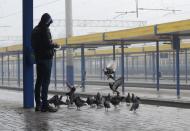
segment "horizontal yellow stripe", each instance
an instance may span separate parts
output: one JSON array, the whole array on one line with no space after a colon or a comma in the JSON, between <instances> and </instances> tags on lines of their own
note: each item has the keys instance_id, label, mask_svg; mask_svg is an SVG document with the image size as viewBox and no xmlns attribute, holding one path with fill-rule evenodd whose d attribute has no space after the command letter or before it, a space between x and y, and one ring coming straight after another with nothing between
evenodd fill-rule
<instances>
[{"instance_id":1,"label":"horizontal yellow stripe","mask_svg":"<svg viewBox=\"0 0 190 131\"><path fill-rule=\"evenodd\" d=\"M105 40L113 40L124 39L128 39L136 37L151 35L155 34L154 33L154 26L145 26L147 27L142 27L131 29L122 30L118 31L109 32L105 33Z\"/></svg>"},{"instance_id":2,"label":"horizontal yellow stripe","mask_svg":"<svg viewBox=\"0 0 190 131\"><path fill-rule=\"evenodd\" d=\"M182 20L184 21L180 21L167 23L157 25L157 31L158 35L160 33L167 33L180 32L178 33L185 31L190 31L190 20Z\"/></svg>"},{"instance_id":3,"label":"horizontal yellow stripe","mask_svg":"<svg viewBox=\"0 0 190 131\"><path fill-rule=\"evenodd\" d=\"M79 36L74 36L67 39L67 43L68 45L75 44L84 44L88 43L89 45L89 43L94 44L92 43L102 42L103 40L103 33L96 33L98 34L94 34Z\"/></svg>"}]
</instances>

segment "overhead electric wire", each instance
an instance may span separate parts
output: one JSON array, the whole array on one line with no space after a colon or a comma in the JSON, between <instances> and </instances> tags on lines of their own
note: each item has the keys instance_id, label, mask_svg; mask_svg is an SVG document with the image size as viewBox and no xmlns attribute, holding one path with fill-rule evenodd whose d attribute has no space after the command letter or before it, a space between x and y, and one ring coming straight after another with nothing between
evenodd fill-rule
<instances>
[{"instance_id":1,"label":"overhead electric wire","mask_svg":"<svg viewBox=\"0 0 190 131\"><path fill-rule=\"evenodd\" d=\"M62 1L60 0L53 0L55 1L46 2L46 3L35 6L34 7L34 8L38 8L44 6L51 4L53 4L59 1ZM12 16L22 13L21 9L20 11L15 11L17 12L11 13L9 14L4 16L0 16L0 19L6 18Z\"/></svg>"},{"instance_id":2,"label":"overhead electric wire","mask_svg":"<svg viewBox=\"0 0 190 131\"><path fill-rule=\"evenodd\" d=\"M149 10L158 11L173 11L173 12L177 11L181 11L182 10L170 9L163 9L159 8L161 9L158 9L154 8L156 9L152 8L138 8L138 10L146 10L151 11Z\"/></svg>"}]
</instances>

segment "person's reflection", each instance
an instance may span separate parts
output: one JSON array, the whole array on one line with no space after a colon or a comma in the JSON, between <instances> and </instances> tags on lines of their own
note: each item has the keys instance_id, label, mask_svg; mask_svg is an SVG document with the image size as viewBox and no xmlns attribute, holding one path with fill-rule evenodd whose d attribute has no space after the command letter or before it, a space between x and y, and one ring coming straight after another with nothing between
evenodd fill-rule
<instances>
[{"instance_id":1,"label":"person's reflection","mask_svg":"<svg viewBox=\"0 0 190 131\"><path fill-rule=\"evenodd\" d=\"M49 117L50 114L48 113L40 113L42 112L37 113L35 112L31 109L24 109L23 116L24 114L24 120L25 126L24 130L27 131L53 131L52 127L50 126L49 125L49 121L48 123Z\"/></svg>"}]
</instances>

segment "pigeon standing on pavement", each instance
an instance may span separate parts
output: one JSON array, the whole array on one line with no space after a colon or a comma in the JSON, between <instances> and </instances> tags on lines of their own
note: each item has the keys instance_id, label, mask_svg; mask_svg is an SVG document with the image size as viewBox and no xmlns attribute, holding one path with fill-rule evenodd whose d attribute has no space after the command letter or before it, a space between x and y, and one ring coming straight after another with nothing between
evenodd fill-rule
<instances>
[{"instance_id":1,"label":"pigeon standing on pavement","mask_svg":"<svg viewBox=\"0 0 190 131\"><path fill-rule=\"evenodd\" d=\"M139 97L135 97L134 100L134 101L132 105L130 111L134 111L135 112L139 107L140 102L140 98Z\"/></svg>"},{"instance_id":2,"label":"pigeon standing on pavement","mask_svg":"<svg viewBox=\"0 0 190 131\"><path fill-rule=\"evenodd\" d=\"M132 92L131 100L132 104L133 102L134 104L135 96Z\"/></svg>"},{"instance_id":3,"label":"pigeon standing on pavement","mask_svg":"<svg viewBox=\"0 0 190 131\"><path fill-rule=\"evenodd\" d=\"M100 93L98 92L96 96L95 97L95 102L97 106L97 108L104 106L102 104L102 97Z\"/></svg>"},{"instance_id":4,"label":"pigeon standing on pavement","mask_svg":"<svg viewBox=\"0 0 190 131\"><path fill-rule=\"evenodd\" d=\"M110 101L113 106L114 104L115 109L117 106L118 105L119 105L121 101L120 98L121 97L117 94L116 96L112 97Z\"/></svg>"},{"instance_id":5,"label":"pigeon standing on pavement","mask_svg":"<svg viewBox=\"0 0 190 131\"><path fill-rule=\"evenodd\" d=\"M131 102L130 93L128 93L128 94L125 100L126 100L127 107L128 106L129 106Z\"/></svg>"},{"instance_id":6,"label":"pigeon standing on pavement","mask_svg":"<svg viewBox=\"0 0 190 131\"><path fill-rule=\"evenodd\" d=\"M91 106L89 107L93 107L94 104L95 106L96 101L95 103L96 100L92 97L87 97L86 103L89 105Z\"/></svg>"},{"instance_id":7,"label":"pigeon standing on pavement","mask_svg":"<svg viewBox=\"0 0 190 131\"><path fill-rule=\"evenodd\" d=\"M67 95L66 102L65 102L67 106L68 104L68 108L70 104L70 101Z\"/></svg>"},{"instance_id":8,"label":"pigeon standing on pavement","mask_svg":"<svg viewBox=\"0 0 190 131\"><path fill-rule=\"evenodd\" d=\"M75 95L76 94L74 94L76 90L76 87L71 85L67 82L66 81L67 86L70 90L70 91L66 93L66 96L70 97L69 98L70 103L72 106L73 102L74 99Z\"/></svg>"},{"instance_id":9,"label":"pigeon standing on pavement","mask_svg":"<svg viewBox=\"0 0 190 131\"><path fill-rule=\"evenodd\" d=\"M62 95L59 97L58 95L54 95L53 97L48 100L49 105L50 104L52 104L56 107L59 107L61 105L65 105L66 103L62 101Z\"/></svg>"},{"instance_id":10,"label":"pigeon standing on pavement","mask_svg":"<svg viewBox=\"0 0 190 131\"><path fill-rule=\"evenodd\" d=\"M77 106L77 110L80 110L80 107L84 106L85 104L86 106L86 101L82 100L78 95L74 100L75 105Z\"/></svg>"},{"instance_id":11,"label":"pigeon standing on pavement","mask_svg":"<svg viewBox=\"0 0 190 131\"><path fill-rule=\"evenodd\" d=\"M105 97L104 103L105 111L108 111L108 108L112 107L110 105L110 98L109 97Z\"/></svg>"}]
</instances>

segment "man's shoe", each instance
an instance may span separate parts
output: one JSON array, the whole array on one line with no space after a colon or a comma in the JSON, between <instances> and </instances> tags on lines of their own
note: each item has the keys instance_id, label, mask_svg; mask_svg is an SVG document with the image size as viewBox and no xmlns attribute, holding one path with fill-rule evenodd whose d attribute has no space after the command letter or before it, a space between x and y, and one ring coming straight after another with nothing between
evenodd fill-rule
<instances>
[{"instance_id":1,"label":"man's shoe","mask_svg":"<svg viewBox=\"0 0 190 131\"><path fill-rule=\"evenodd\" d=\"M41 112L57 112L57 109L50 106L49 106L45 108L43 108L42 107Z\"/></svg>"},{"instance_id":2,"label":"man's shoe","mask_svg":"<svg viewBox=\"0 0 190 131\"><path fill-rule=\"evenodd\" d=\"M35 112L40 111L41 111L41 110L40 106L36 106L35 108Z\"/></svg>"}]
</instances>

